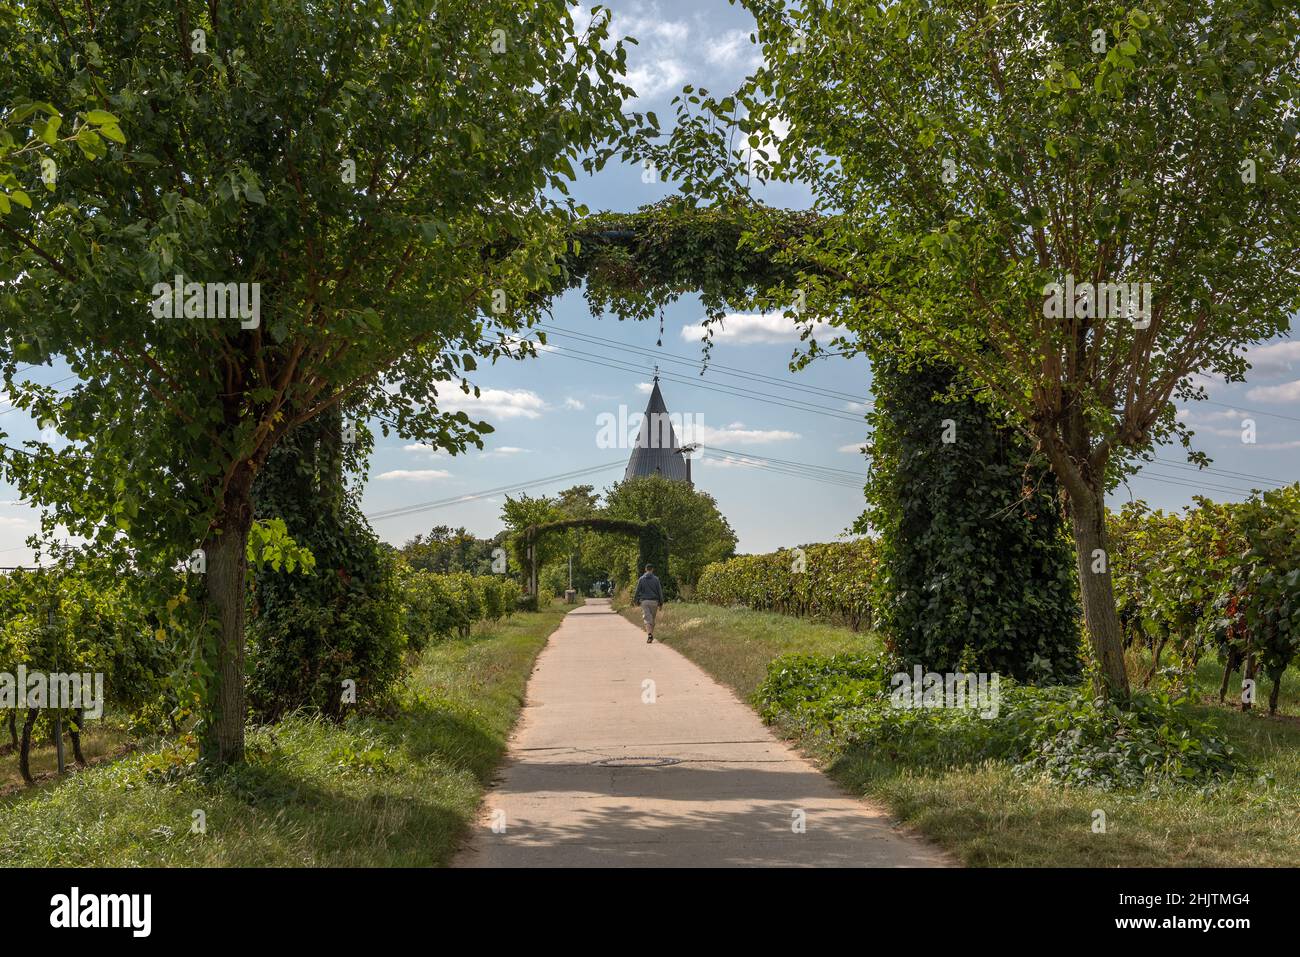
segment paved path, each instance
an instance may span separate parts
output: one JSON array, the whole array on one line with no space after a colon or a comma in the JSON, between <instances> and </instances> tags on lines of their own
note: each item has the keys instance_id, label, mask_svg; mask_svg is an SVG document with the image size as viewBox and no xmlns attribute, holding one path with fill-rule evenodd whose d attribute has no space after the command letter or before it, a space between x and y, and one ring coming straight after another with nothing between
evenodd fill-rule
<instances>
[{"instance_id":1,"label":"paved path","mask_svg":"<svg viewBox=\"0 0 1300 957\"><path fill-rule=\"evenodd\" d=\"M474 837L456 860L459 866L941 866L949 861L934 848L898 830L880 809L851 798L767 730L752 710L683 656L661 643L647 644L642 633L602 601L592 601L567 616L539 658L500 782L488 793ZM611 766L600 761L676 759L661 766ZM504 812L504 833L494 833L491 826Z\"/></svg>"}]
</instances>

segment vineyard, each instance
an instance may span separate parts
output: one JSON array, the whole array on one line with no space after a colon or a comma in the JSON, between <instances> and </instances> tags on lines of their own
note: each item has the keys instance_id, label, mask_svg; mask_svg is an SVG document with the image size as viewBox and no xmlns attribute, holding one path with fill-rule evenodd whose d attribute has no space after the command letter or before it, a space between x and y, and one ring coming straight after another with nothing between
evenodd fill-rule
<instances>
[{"instance_id":1,"label":"vineyard","mask_svg":"<svg viewBox=\"0 0 1300 957\"><path fill-rule=\"evenodd\" d=\"M90 720L103 720L137 737L155 737L193 748L198 714L194 677L198 652L179 627L179 608L187 603L183 578L173 582L168 616L161 620L147 599L159 583L105 577L101 570L80 566L61 570L16 570L0 578L0 674L57 673L101 676L101 714L87 715L84 708L53 708L42 701L29 708L7 701L9 745L25 782L32 784L31 751L38 742L51 740L57 720L69 739L75 764L85 766L80 738ZM348 642L340 636L314 660L296 659L294 683L282 680L285 659L296 655L291 633L262 627L250 592L251 649L248 678L253 706L268 721L305 707L335 719L379 711L428 645L453 637L468 638L476 623L495 624L515 613L522 601L520 584L503 576L431 573L399 564L388 573L391 590L383 597L392 603L386 631L366 633L363 641ZM342 569L313 573L343 576Z\"/></svg>"},{"instance_id":2,"label":"vineyard","mask_svg":"<svg viewBox=\"0 0 1300 957\"><path fill-rule=\"evenodd\" d=\"M872 626L870 597L876 572L875 546L871 539L863 538L850 542L817 544L760 555L744 555L706 566L697 583L695 596L698 600L723 605L742 605L755 609L842 623L856 630Z\"/></svg>"},{"instance_id":3,"label":"vineyard","mask_svg":"<svg viewBox=\"0 0 1300 957\"><path fill-rule=\"evenodd\" d=\"M1202 657L1215 654L1224 667L1219 699L1223 699L1234 671L1250 682L1260 675L1270 680L1269 711L1275 713L1286 669L1300 658L1300 488L1299 484L1256 495L1242 504L1220 504L1201 498L1181 513L1164 514L1136 501L1108 514L1109 554L1112 570L1127 650L1142 653L1147 663L1142 683L1184 692ZM697 600L846 624L856 629L872 626L871 597L881 594L878 553L870 538L739 557L706 566L695 592ZM1247 690L1241 706L1248 711L1254 703L1254 693ZM885 631L886 646L897 655L901 650ZM972 609L959 609L959 618L971 615Z\"/></svg>"}]
</instances>

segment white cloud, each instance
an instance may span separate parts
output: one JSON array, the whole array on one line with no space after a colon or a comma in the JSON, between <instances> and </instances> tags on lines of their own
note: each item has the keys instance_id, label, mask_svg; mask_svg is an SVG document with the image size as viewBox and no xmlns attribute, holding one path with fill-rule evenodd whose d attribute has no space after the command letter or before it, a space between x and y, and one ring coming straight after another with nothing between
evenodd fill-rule
<instances>
[{"instance_id":1,"label":"white cloud","mask_svg":"<svg viewBox=\"0 0 1300 957\"><path fill-rule=\"evenodd\" d=\"M714 342L729 342L737 344L762 344L795 343L799 341L801 332L806 326L778 313L763 314L729 313L724 316L722 321L711 326ZM705 338L706 325L702 322L684 326L680 334L685 341L698 342ZM812 327L814 336L825 338L833 334L830 324L816 323Z\"/></svg>"},{"instance_id":2,"label":"white cloud","mask_svg":"<svg viewBox=\"0 0 1300 957\"><path fill-rule=\"evenodd\" d=\"M581 401L573 397L569 397L565 399L563 404L565 409L572 410L585 410L585 404Z\"/></svg>"},{"instance_id":3,"label":"white cloud","mask_svg":"<svg viewBox=\"0 0 1300 957\"><path fill-rule=\"evenodd\" d=\"M503 419L522 418L537 419L548 407L544 400L534 392L524 389L482 389L478 397L455 390L439 396L437 400L439 409L447 411L463 411L472 416Z\"/></svg>"},{"instance_id":4,"label":"white cloud","mask_svg":"<svg viewBox=\"0 0 1300 957\"><path fill-rule=\"evenodd\" d=\"M784 142L790 131L790 121L780 117L775 117L769 121L767 134L761 134L758 149L766 154L766 158L758 155L755 148L749 146L747 138L742 146L740 163L753 175L759 175L761 171L757 166L758 162L775 163L780 160L780 144Z\"/></svg>"},{"instance_id":5,"label":"white cloud","mask_svg":"<svg viewBox=\"0 0 1300 957\"><path fill-rule=\"evenodd\" d=\"M401 448L404 452L425 454L434 457L444 457L448 455L446 450L438 448L427 443L414 443L405 445Z\"/></svg>"},{"instance_id":6,"label":"white cloud","mask_svg":"<svg viewBox=\"0 0 1300 957\"><path fill-rule=\"evenodd\" d=\"M694 426L689 437L694 441L699 441L709 445L737 444L756 445L797 439L801 438L799 433L783 430L764 430L746 429L742 423L734 423L723 429L717 429L703 425Z\"/></svg>"},{"instance_id":7,"label":"white cloud","mask_svg":"<svg viewBox=\"0 0 1300 957\"><path fill-rule=\"evenodd\" d=\"M614 41L630 35L639 42L626 45L628 64L626 82L636 91L636 99L652 99L678 90L688 76L685 60L693 52L688 46L691 31L687 22L666 17L656 3L634 2L619 5L624 8L614 13L607 47L612 47ZM571 5L570 11L574 19L576 36L582 37L591 21L590 11Z\"/></svg>"},{"instance_id":8,"label":"white cloud","mask_svg":"<svg viewBox=\"0 0 1300 957\"><path fill-rule=\"evenodd\" d=\"M1277 385L1256 387L1249 390L1246 394L1248 400L1256 402L1300 402L1300 378L1293 381Z\"/></svg>"},{"instance_id":9,"label":"white cloud","mask_svg":"<svg viewBox=\"0 0 1300 957\"><path fill-rule=\"evenodd\" d=\"M1300 373L1300 341L1282 341L1266 345L1253 347L1248 350L1246 356L1252 367L1247 378L1282 378Z\"/></svg>"},{"instance_id":10,"label":"white cloud","mask_svg":"<svg viewBox=\"0 0 1300 957\"><path fill-rule=\"evenodd\" d=\"M862 453L865 443L853 443L839 446L838 451L842 453L846 453L855 454Z\"/></svg>"},{"instance_id":11,"label":"white cloud","mask_svg":"<svg viewBox=\"0 0 1300 957\"><path fill-rule=\"evenodd\" d=\"M636 384L636 388L639 393L648 394L653 390L653 382L642 382Z\"/></svg>"},{"instance_id":12,"label":"white cloud","mask_svg":"<svg viewBox=\"0 0 1300 957\"><path fill-rule=\"evenodd\" d=\"M737 67L749 71L757 67L763 61L760 49L750 41L751 30L733 29L710 39L705 46L705 58L712 64L725 68Z\"/></svg>"},{"instance_id":13,"label":"white cloud","mask_svg":"<svg viewBox=\"0 0 1300 957\"><path fill-rule=\"evenodd\" d=\"M504 458L509 457L530 451L524 448L509 446L502 446L495 449L481 453L480 458Z\"/></svg>"},{"instance_id":14,"label":"white cloud","mask_svg":"<svg viewBox=\"0 0 1300 957\"><path fill-rule=\"evenodd\" d=\"M414 470L399 469L385 472L378 475L376 479L386 481L410 481L425 482L438 480L450 477L451 473L445 470L436 469Z\"/></svg>"},{"instance_id":15,"label":"white cloud","mask_svg":"<svg viewBox=\"0 0 1300 957\"><path fill-rule=\"evenodd\" d=\"M662 56L649 63L640 65L628 70L626 81L637 93L637 99L653 99L680 88L687 76L686 68L672 56Z\"/></svg>"},{"instance_id":16,"label":"white cloud","mask_svg":"<svg viewBox=\"0 0 1300 957\"><path fill-rule=\"evenodd\" d=\"M729 455L708 454L703 457L703 464L708 467L723 468L745 467L747 468L762 467L763 463L757 460Z\"/></svg>"},{"instance_id":17,"label":"white cloud","mask_svg":"<svg viewBox=\"0 0 1300 957\"><path fill-rule=\"evenodd\" d=\"M28 525L30 523L25 519L20 518L4 517L0 516L0 527L23 527Z\"/></svg>"}]
</instances>

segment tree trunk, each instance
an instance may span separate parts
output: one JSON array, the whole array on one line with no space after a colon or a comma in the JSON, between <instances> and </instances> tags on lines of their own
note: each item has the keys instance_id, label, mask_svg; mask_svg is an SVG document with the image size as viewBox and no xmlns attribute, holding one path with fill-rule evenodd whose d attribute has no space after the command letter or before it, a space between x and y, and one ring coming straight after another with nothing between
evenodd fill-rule
<instances>
[{"instance_id":1,"label":"tree trunk","mask_svg":"<svg viewBox=\"0 0 1300 957\"><path fill-rule=\"evenodd\" d=\"M39 712L39 708L29 708L23 725L20 744L20 755L19 759L20 771L25 782L29 785L34 783L30 768L30 750L32 741L33 731Z\"/></svg>"},{"instance_id":2,"label":"tree trunk","mask_svg":"<svg viewBox=\"0 0 1300 957\"><path fill-rule=\"evenodd\" d=\"M1070 509L1077 556L1077 566L1086 631L1098 666L1098 693L1109 697L1128 698L1129 684L1123 656L1123 636L1115 601L1105 525L1104 497L1100 489L1089 489L1086 495L1070 495ZM1100 571L1094 571L1099 552L1105 559Z\"/></svg>"},{"instance_id":3,"label":"tree trunk","mask_svg":"<svg viewBox=\"0 0 1300 957\"><path fill-rule=\"evenodd\" d=\"M1230 647L1225 654L1225 666L1219 694L1219 703L1224 703L1227 691L1229 687L1231 675L1235 672L1240 665L1240 658Z\"/></svg>"},{"instance_id":4,"label":"tree trunk","mask_svg":"<svg viewBox=\"0 0 1300 957\"><path fill-rule=\"evenodd\" d=\"M227 490L226 504L218 523L204 544L207 560L206 585L207 601L218 627L217 640L208 657L213 683L208 694L206 731L203 744L204 758L218 766L241 762L244 756L245 692L244 684L245 616L247 567L246 550L252 519L252 470L250 466L236 474Z\"/></svg>"},{"instance_id":5,"label":"tree trunk","mask_svg":"<svg viewBox=\"0 0 1300 957\"><path fill-rule=\"evenodd\" d=\"M78 709L74 712L73 721L69 728L69 734L73 748L74 758L77 764L84 767L87 763L83 754L81 747L81 738L80 731L84 718L84 713L82 709Z\"/></svg>"},{"instance_id":6,"label":"tree trunk","mask_svg":"<svg viewBox=\"0 0 1300 957\"><path fill-rule=\"evenodd\" d=\"M1256 654L1248 641L1242 673L1243 689L1247 681L1252 681L1252 691L1249 697L1243 694L1242 701L1242 711L1251 711L1254 699L1258 692L1256 676Z\"/></svg>"},{"instance_id":7,"label":"tree trunk","mask_svg":"<svg viewBox=\"0 0 1300 957\"><path fill-rule=\"evenodd\" d=\"M16 722L16 708L10 710L8 714L8 727L12 745L15 751L18 749L19 745Z\"/></svg>"},{"instance_id":8,"label":"tree trunk","mask_svg":"<svg viewBox=\"0 0 1300 957\"><path fill-rule=\"evenodd\" d=\"M1143 687L1147 687L1153 679L1159 668L1161 655L1168 638L1161 638L1155 647L1152 664L1143 682Z\"/></svg>"}]
</instances>

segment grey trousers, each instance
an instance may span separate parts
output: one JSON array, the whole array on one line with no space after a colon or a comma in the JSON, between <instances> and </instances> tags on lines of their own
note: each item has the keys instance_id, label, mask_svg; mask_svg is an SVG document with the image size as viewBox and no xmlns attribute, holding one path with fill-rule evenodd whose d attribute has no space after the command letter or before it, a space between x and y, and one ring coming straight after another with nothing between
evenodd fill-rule
<instances>
[{"instance_id":1,"label":"grey trousers","mask_svg":"<svg viewBox=\"0 0 1300 957\"><path fill-rule=\"evenodd\" d=\"M643 619L648 633L653 633L656 618L659 607L659 602L652 600L642 600L641 605Z\"/></svg>"}]
</instances>

